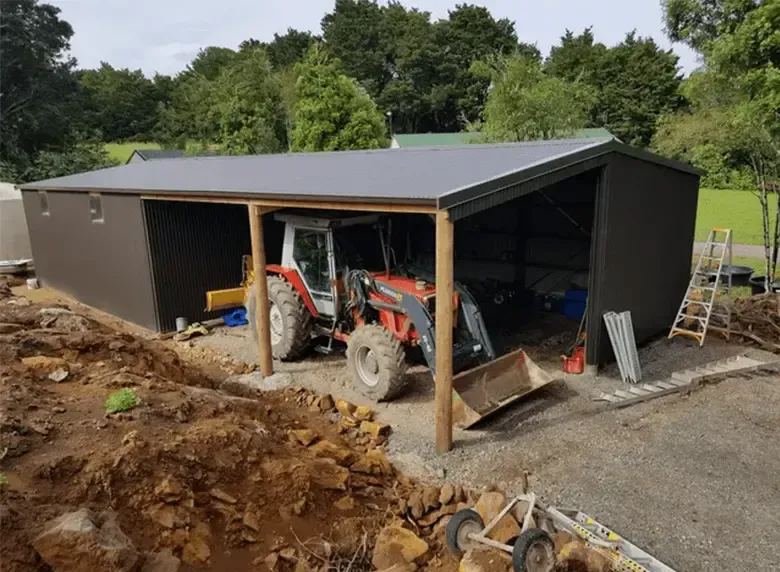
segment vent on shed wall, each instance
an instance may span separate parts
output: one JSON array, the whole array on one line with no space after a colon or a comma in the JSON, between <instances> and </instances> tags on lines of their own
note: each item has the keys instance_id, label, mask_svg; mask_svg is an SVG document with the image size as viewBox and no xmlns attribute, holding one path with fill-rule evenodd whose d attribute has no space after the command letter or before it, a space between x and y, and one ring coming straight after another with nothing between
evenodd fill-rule
<instances>
[{"instance_id":1,"label":"vent on shed wall","mask_svg":"<svg viewBox=\"0 0 780 572\"><path fill-rule=\"evenodd\" d=\"M159 327L161 331L174 331L176 317L183 316L191 322L217 317L217 313L205 312L206 291L240 286L242 278L242 256L251 252L247 207L243 205L148 200L143 203L151 262ZM278 226L269 220L266 233L267 255L269 263L281 260L281 233Z\"/></svg>"}]
</instances>

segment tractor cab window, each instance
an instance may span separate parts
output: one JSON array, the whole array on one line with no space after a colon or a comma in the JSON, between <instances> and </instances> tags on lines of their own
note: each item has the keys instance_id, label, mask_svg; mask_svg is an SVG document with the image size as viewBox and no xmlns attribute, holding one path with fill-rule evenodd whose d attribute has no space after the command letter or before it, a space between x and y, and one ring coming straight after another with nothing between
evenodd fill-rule
<instances>
[{"instance_id":1,"label":"tractor cab window","mask_svg":"<svg viewBox=\"0 0 780 572\"><path fill-rule=\"evenodd\" d=\"M294 242L293 257L309 289L321 292L330 292L330 278L326 238L325 233L321 231L301 229L296 229Z\"/></svg>"},{"instance_id":2,"label":"tractor cab window","mask_svg":"<svg viewBox=\"0 0 780 572\"><path fill-rule=\"evenodd\" d=\"M334 230L334 236L336 259L336 269L339 279L343 276L345 270L363 269L371 271L383 270L385 266L379 237L377 229L371 225L358 225Z\"/></svg>"}]
</instances>

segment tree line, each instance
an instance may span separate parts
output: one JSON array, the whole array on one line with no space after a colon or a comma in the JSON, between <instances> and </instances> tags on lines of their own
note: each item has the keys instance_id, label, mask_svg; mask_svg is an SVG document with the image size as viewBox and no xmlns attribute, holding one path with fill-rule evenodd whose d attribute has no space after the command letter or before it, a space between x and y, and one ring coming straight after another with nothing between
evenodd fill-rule
<instances>
[{"instance_id":1,"label":"tree line","mask_svg":"<svg viewBox=\"0 0 780 572\"><path fill-rule=\"evenodd\" d=\"M676 113L665 115L659 122L652 146L660 153L692 163L704 172L703 184L718 188L741 188L754 191L761 210L765 252L765 285L767 290L776 272L780 246L780 118L780 0L665 0L666 27L672 40L685 42L701 55L703 64L680 86L686 105Z\"/></svg>"},{"instance_id":2,"label":"tree line","mask_svg":"<svg viewBox=\"0 0 780 572\"><path fill-rule=\"evenodd\" d=\"M80 171L109 164L100 143L118 141L156 141L167 147L235 154L376 148L388 146L390 133L480 131L477 141L511 141L568 136L585 127L603 127L626 143L658 149L699 164L717 159L720 176L739 181L739 164L708 147L694 149L669 142L680 139L679 128L701 105L699 92L708 91L697 75L683 81L675 54L630 31L618 45L607 46L596 41L590 28L576 34L567 30L548 55L518 38L513 21L494 18L487 8L466 4L455 5L446 18L434 20L429 13L392 1L380 4L372 0L336 0L332 11L322 17L320 35L289 29L266 43L249 38L236 49L205 46L180 74L145 77L140 70L118 69L105 62L95 70L82 70L67 54L73 28L60 18L58 9L39 0L4 0L0 25L0 114L0 179L23 181ZM666 0L669 34L704 51L710 40L691 26L706 28L713 37L720 33L703 24L700 12L716 6L741 5L746 18L751 5L772 4L746 0Z\"/></svg>"}]
</instances>

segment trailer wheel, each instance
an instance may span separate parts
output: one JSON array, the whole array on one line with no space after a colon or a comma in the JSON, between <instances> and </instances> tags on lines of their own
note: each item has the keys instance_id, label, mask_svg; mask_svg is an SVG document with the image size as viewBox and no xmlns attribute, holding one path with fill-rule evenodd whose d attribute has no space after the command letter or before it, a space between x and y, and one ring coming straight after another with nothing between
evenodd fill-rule
<instances>
[{"instance_id":1,"label":"trailer wheel","mask_svg":"<svg viewBox=\"0 0 780 572\"><path fill-rule=\"evenodd\" d=\"M554 542L548 533L538 528L530 528L520 535L513 546L512 561L514 572L552 572L555 566L555 557Z\"/></svg>"},{"instance_id":2,"label":"trailer wheel","mask_svg":"<svg viewBox=\"0 0 780 572\"><path fill-rule=\"evenodd\" d=\"M301 356L306 350L310 342L313 323L313 318L300 295L289 282L277 276L267 276L271 341L273 357L282 360L293 360ZM246 302L247 316L254 340L258 341L258 335L256 319L256 298L255 289L250 286Z\"/></svg>"},{"instance_id":3,"label":"trailer wheel","mask_svg":"<svg viewBox=\"0 0 780 572\"><path fill-rule=\"evenodd\" d=\"M349 369L357 383L357 389L366 396L376 401L389 401L396 397L403 391L406 380L406 361L403 346L389 331L380 325L373 324L358 327L350 336L346 352Z\"/></svg>"},{"instance_id":4,"label":"trailer wheel","mask_svg":"<svg viewBox=\"0 0 780 572\"><path fill-rule=\"evenodd\" d=\"M447 545L451 552L458 556L469 550L478 546L478 542L470 539L469 534L476 534L480 532L484 529L484 522L478 513L471 509L464 509L455 513L448 523L445 532L445 537Z\"/></svg>"}]
</instances>

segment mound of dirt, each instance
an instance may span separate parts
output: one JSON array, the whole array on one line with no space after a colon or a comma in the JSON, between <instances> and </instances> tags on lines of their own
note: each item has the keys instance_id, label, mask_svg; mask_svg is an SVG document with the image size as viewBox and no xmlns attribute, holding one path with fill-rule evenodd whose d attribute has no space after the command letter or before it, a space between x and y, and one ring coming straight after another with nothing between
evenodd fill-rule
<instances>
[{"instance_id":1,"label":"mound of dirt","mask_svg":"<svg viewBox=\"0 0 780 572\"><path fill-rule=\"evenodd\" d=\"M179 561L176 569L289 570L352 562L352 569L371 569L372 552L379 530L402 515L402 501L414 485L393 470L382 452L385 435L373 438L355 428L342 428L333 398L312 396L298 389L238 396L225 393L227 372L213 367L209 372L186 362L160 342L138 339L63 307L45 307L11 295L0 302L0 470L9 483L3 486L0 544L5 570L69 570L68 562L43 560L35 543L59 519L110 513L139 555L132 569ZM123 387L131 389L141 404L112 416L105 412L106 398ZM52 531L45 544L46 555L68 554L74 539L62 540ZM99 546L89 539L77 546Z\"/></svg>"},{"instance_id":2,"label":"mound of dirt","mask_svg":"<svg viewBox=\"0 0 780 572\"><path fill-rule=\"evenodd\" d=\"M489 522L507 499L501 493L469 490L457 485L431 486L413 482L393 468L383 453L391 428L374 417L372 410L298 388L261 392L236 383L234 374L252 370L229 360L207 359L191 364L162 343L126 334L63 306L43 306L12 295L0 300L0 517L0 551L4 571L73 571L172 572L197 569L284 572L367 571L377 569L411 572L419 568L453 572L460 564L446 549L445 526L457 511L472 506ZM505 541L518 532L522 515L507 515L491 537ZM122 412L107 414L106 399L120 391L129 394ZM478 572L509 571L506 560L489 557L493 569L481 562Z\"/></svg>"}]
</instances>

